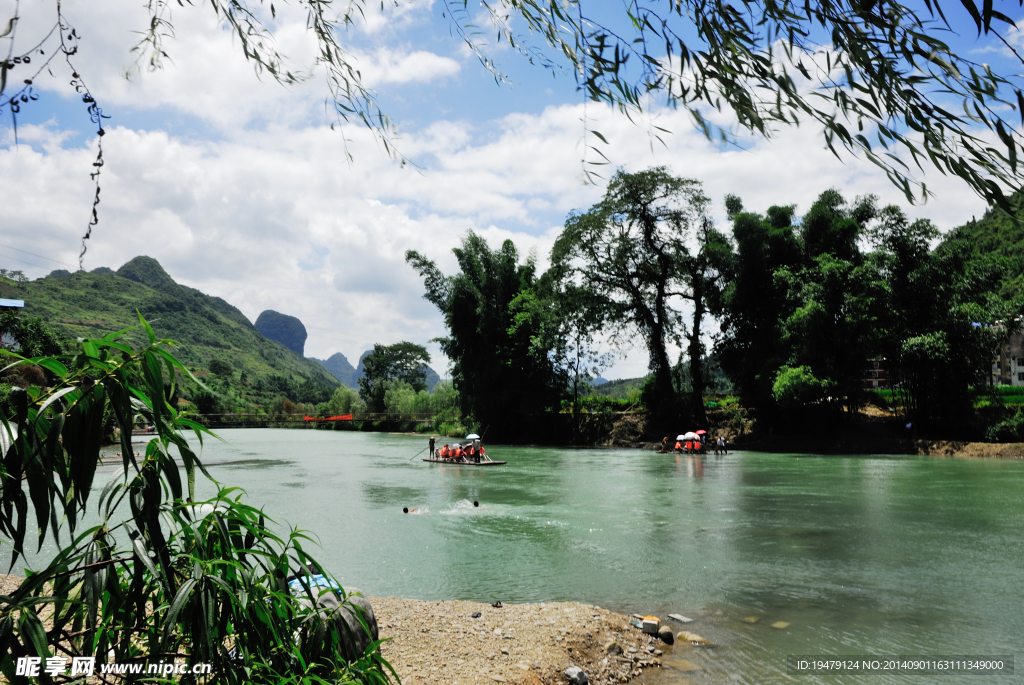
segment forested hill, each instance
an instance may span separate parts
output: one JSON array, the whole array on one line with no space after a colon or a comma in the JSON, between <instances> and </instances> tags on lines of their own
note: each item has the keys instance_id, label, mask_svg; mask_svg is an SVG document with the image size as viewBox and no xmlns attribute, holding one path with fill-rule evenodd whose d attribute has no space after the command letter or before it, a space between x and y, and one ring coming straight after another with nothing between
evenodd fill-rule
<instances>
[{"instance_id":1,"label":"forested hill","mask_svg":"<svg viewBox=\"0 0 1024 685\"><path fill-rule=\"evenodd\" d=\"M0 279L0 298L24 299L26 316L38 316L69 337L97 337L138 325L136 309L151 323L159 337L173 339L181 344L175 353L188 367L205 372L215 360L227 363L237 378L244 373L250 381L284 377L291 384L336 387L338 381L320 365L261 335L242 312L222 299L179 284L152 258L140 256L128 262L115 273L75 273L67 277L56 277L21 283ZM128 336L136 343L142 343L145 336L136 330Z\"/></svg>"},{"instance_id":2,"label":"forested hill","mask_svg":"<svg viewBox=\"0 0 1024 685\"><path fill-rule=\"evenodd\" d=\"M1005 275L1000 294L1007 299L1024 294L1024 191L1018 191L1009 199L1015 209L1014 218L998 208L990 208L982 218L968 223L956 229L950 236L957 235L968 239L972 246L973 257L990 258L995 259L1002 267Z\"/></svg>"}]
</instances>

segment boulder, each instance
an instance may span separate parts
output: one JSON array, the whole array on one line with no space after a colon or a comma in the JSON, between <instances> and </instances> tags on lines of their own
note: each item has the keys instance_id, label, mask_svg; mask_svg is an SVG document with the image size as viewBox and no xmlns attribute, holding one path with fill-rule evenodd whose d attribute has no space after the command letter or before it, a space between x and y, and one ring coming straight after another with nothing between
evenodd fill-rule
<instances>
[{"instance_id":1,"label":"boulder","mask_svg":"<svg viewBox=\"0 0 1024 685\"><path fill-rule=\"evenodd\" d=\"M564 672L564 675L572 685L588 685L589 679L582 669L576 666L568 667Z\"/></svg>"},{"instance_id":2,"label":"boulder","mask_svg":"<svg viewBox=\"0 0 1024 685\"><path fill-rule=\"evenodd\" d=\"M676 638L682 642L688 643L694 646L713 646L713 643L697 634L686 631L682 631L677 634Z\"/></svg>"},{"instance_id":3,"label":"boulder","mask_svg":"<svg viewBox=\"0 0 1024 685\"><path fill-rule=\"evenodd\" d=\"M669 645L674 644L674 634L671 628L667 626L662 626L658 632L658 637L665 643Z\"/></svg>"},{"instance_id":4,"label":"boulder","mask_svg":"<svg viewBox=\"0 0 1024 685\"><path fill-rule=\"evenodd\" d=\"M607 654L612 655L623 654L623 648L617 641L611 640L603 645L603 651Z\"/></svg>"},{"instance_id":5,"label":"boulder","mask_svg":"<svg viewBox=\"0 0 1024 685\"><path fill-rule=\"evenodd\" d=\"M372 642L379 639L379 632L372 606L365 597L349 594L347 602L342 603L334 591L322 593L315 603L324 622L335 621L339 634L338 652L348 661L353 661L363 656L366 649ZM308 598L300 598L299 603L307 607L313 606ZM360 623L357 612L369 628L369 634Z\"/></svg>"}]
</instances>

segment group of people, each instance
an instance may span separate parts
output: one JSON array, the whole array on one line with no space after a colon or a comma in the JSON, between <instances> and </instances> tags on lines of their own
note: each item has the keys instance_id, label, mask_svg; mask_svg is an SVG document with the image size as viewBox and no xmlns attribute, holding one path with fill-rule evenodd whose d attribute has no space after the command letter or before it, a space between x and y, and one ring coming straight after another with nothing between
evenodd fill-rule
<instances>
[{"instance_id":1,"label":"group of people","mask_svg":"<svg viewBox=\"0 0 1024 685\"><path fill-rule=\"evenodd\" d=\"M684 440L677 439L674 446L674 453L694 454L707 453L708 449L708 435L703 432L697 435L696 439ZM712 447L715 455L724 454L728 454L725 437L719 434L712 440ZM665 453L669 452L669 437L665 436L662 441L659 453Z\"/></svg>"},{"instance_id":2,"label":"group of people","mask_svg":"<svg viewBox=\"0 0 1024 685\"><path fill-rule=\"evenodd\" d=\"M464 445L456 443L450 448L448 444L444 444L440 449L435 449L435 439L431 436L429 443L430 457L433 459L439 459L447 461L463 463L479 463L487 458L485 449L480 443L479 439L472 440Z\"/></svg>"}]
</instances>

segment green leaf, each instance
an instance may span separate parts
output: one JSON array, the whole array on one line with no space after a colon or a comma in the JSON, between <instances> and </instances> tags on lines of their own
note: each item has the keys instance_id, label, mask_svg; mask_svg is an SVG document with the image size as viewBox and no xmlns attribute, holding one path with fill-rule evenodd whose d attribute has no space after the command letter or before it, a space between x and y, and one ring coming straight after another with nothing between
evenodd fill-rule
<instances>
[{"instance_id":1,"label":"green leaf","mask_svg":"<svg viewBox=\"0 0 1024 685\"><path fill-rule=\"evenodd\" d=\"M152 328L148 322L144 318L139 310L137 310L137 313L140 323L145 331L151 345L156 342L156 337L154 332Z\"/></svg>"},{"instance_id":2,"label":"green leaf","mask_svg":"<svg viewBox=\"0 0 1024 685\"><path fill-rule=\"evenodd\" d=\"M23 637L27 638L26 645L30 647L30 651L39 657L47 658L50 654L47 642L45 630L42 623L36 613L30 610L20 612L19 626Z\"/></svg>"},{"instance_id":3,"label":"green leaf","mask_svg":"<svg viewBox=\"0 0 1024 685\"><path fill-rule=\"evenodd\" d=\"M175 629L178 615L188 598L197 581L195 578L190 578L182 584L172 602L168 611L165 621L163 635L162 639L165 645L172 631Z\"/></svg>"},{"instance_id":4,"label":"green leaf","mask_svg":"<svg viewBox=\"0 0 1024 685\"><path fill-rule=\"evenodd\" d=\"M152 574L153 578L158 580L162 577L155 564L154 564L140 538L136 538L132 542L135 553L138 558L144 565L148 571Z\"/></svg>"}]
</instances>

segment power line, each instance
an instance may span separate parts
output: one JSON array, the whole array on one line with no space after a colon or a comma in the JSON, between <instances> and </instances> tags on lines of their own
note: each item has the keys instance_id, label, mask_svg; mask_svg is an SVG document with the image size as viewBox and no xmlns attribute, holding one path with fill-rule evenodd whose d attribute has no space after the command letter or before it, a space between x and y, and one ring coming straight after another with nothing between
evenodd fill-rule
<instances>
[{"instance_id":1,"label":"power line","mask_svg":"<svg viewBox=\"0 0 1024 685\"><path fill-rule=\"evenodd\" d=\"M0 246L39 258L67 266L75 267L75 265L41 255L18 248L0 242Z\"/></svg>"},{"instance_id":2,"label":"power line","mask_svg":"<svg viewBox=\"0 0 1024 685\"><path fill-rule=\"evenodd\" d=\"M4 258L7 259L13 260L20 263L35 267L46 268L46 267L41 265L37 263L30 262L13 256L8 255L4 255Z\"/></svg>"}]
</instances>

